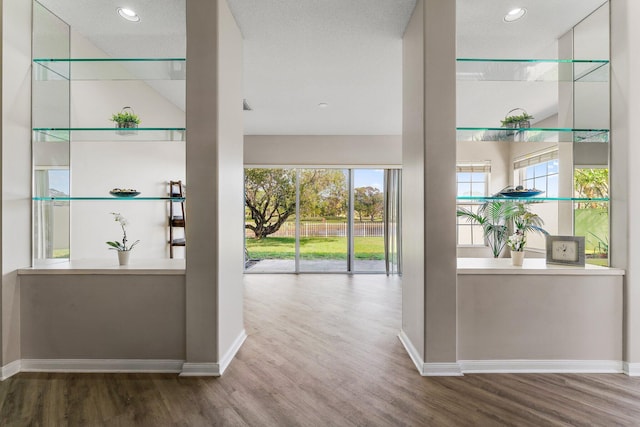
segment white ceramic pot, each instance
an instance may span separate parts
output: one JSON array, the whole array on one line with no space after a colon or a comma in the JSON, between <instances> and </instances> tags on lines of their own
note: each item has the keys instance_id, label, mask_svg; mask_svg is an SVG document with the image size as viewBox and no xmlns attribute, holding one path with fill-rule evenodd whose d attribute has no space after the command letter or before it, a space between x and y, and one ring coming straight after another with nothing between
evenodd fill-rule
<instances>
[{"instance_id":1,"label":"white ceramic pot","mask_svg":"<svg viewBox=\"0 0 640 427\"><path fill-rule=\"evenodd\" d=\"M118 255L119 265L128 265L129 261L129 259L130 251L118 251Z\"/></svg>"},{"instance_id":2,"label":"white ceramic pot","mask_svg":"<svg viewBox=\"0 0 640 427\"><path fill-rule=\"evenodd\" d=\"M512 263L513 266L522 266L523 264L525 253L524 251L511 251L511 255Z\"/></svg>"}]
</instances>

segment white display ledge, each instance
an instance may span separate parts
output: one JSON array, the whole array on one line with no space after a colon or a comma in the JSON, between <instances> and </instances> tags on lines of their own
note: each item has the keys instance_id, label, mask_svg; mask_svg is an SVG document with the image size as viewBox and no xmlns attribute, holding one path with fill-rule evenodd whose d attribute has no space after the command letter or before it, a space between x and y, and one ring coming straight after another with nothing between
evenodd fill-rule
<instances>
[{"instance_id":1,"label":"white display ledge","mask_svg":"<svg viewBox=\"0 0 640 427\"><path fill-rule=\"evenodd\" d=\"M457 258L457 273L460 275L493 275L497 274L514 275L570 275L574 276L578 275L597 276L617 276L626 274L622 269L597 266L587 264L583 267L546 264L546 259L536 258L525 259L522 267L513 266L510 258Z\"/></svg>"},{"instance_id":2,"label":"white display ledge","mask_svg":"<svg viewBox=\"0 0 640 427\"><path fill-rule=\"evenodd\" d=\"M59 261L52 260L36 264L32 267L24 268L18 270L18 275L94 275L98 274L109 275L185 275L185 259L131 259L129 265L125 266L118 265L118 260L115 258L111 260L102 259L98 260L91 260L87 259Z\"/></svg>"}]
</instances>

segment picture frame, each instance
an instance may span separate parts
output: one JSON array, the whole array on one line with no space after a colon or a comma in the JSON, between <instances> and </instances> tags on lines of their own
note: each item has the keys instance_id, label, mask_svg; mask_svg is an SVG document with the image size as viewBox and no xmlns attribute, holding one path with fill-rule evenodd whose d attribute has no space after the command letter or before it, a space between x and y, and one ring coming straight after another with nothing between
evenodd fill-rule
<instances>
[{"instance_id":1,"label":"picture frame","mask_svg":"<svg viewBox=\"0 0 640 427\"><path fill-rule=\"evenodd\" d=\"M546 235L546 263L549 264L579 266L585 266L585 236L558 236Z\"/></svg>"}]
</instances>

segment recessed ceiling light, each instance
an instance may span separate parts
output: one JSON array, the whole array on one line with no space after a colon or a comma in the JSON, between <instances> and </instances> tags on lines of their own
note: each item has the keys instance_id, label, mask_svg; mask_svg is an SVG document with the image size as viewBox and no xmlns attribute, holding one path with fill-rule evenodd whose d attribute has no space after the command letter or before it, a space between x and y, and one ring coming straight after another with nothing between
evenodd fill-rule
<instances>
[{"instance_id":1,"label":"recessed ceiling light","mask_svg":"<svg viewBox=\"0 0 640 427\"><path fill-rule=\"evenodd\" d=\"M324 103L319 103L318 106L320 108L326 108L330 105L327 103L326 103L322 102Z\"/></svg>"},{"instance_id":2,"label":"recessed ceiling light","mask_svg":"<svg viewBox=\"0 0 640 427\"><path fill-rule=\"evenodd\" d=\"M517 21L525 16L527 12L527 8L515 8L507 13L504 18L504 21L508 23Z\"/></svg>"},{"instance_id":3,"label":"recessed ceiling light","mask_svg":"<svg viewBox=\"0 0 640 427\"><path fill-rule=\"evenodd\" d=\"M126 20L133 22L138 22L140 21L140 17L136 14L136 12L130 9L126 8L118 7L117 11L120 16Z\"/></svg>"}]
</instances>

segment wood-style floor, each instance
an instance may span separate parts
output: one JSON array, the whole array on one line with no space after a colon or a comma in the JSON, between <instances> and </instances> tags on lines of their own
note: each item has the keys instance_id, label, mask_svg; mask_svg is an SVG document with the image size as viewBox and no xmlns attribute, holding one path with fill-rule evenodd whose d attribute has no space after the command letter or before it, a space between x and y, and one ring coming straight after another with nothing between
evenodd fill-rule
<instances>
[{"instance_id":1,"label":"wood-style floor","mask_svg":"<svg viewBox=\"0 0 640 427\"><path fill-rule=\"evenodd\" d=\"M222 378L182 378L167 374L20 374L0 383L0 426L168 426L250 425L255 426L530 426L640 426L640 380L621 375L472 375L444 378L420 377L397 337L401 316L399 279L381 276L311 275L247 275L245 312L248 339Z\"/></svg>"}]
</instances>

